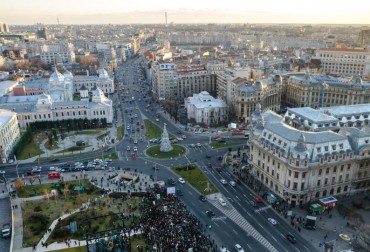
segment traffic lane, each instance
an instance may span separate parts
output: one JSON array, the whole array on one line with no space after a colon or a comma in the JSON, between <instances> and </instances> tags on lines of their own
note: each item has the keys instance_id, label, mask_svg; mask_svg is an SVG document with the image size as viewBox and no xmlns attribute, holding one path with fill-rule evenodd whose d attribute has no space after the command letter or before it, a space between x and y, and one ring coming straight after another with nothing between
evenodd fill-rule
<instances>
[{"instance_id":1,"label":"traffic lane","mask_svg":"<svg viewBox=\"0 0 370 252\"><path fill-rule=\"evenodd\" d=\"M264 247L252 237L244 238L248 234L232 221L228 218L220 211L215 207L207 201L208 202L200 202L198 199L200 193L192 187L186 184L178 184L178 183L174 186L178 189L181 189L184 193L181 199L190 209L193 214L202 222L203 226L207 225L212 225L211 231L208 229L206 232L218 237L216 238L219 242L219 246L222 245L230 249L237 243L241 244L244 248L248 247L251 249L255 249L255 251L267 251ZM210 210L214 212L217 218L209 218L205 212ZM250 242L246 242L247 239ZM224 217L226 218L219 218Z\"/></svg>"},{"instance_id":2,"label":"traffic lane","mask_svg":"<svg viewBox=\"0 0 370 252\"><path fill-rule=\"evenodd\" d=\"M3 224L8 223L11 225L11 208L10 199L8 198L3 198L5 199L0 199L0 209L1 209L0 213L0 217L1 223L0 221L1 229ZM11 238L5 238L0 239L0 251L9 251L10 249Z\"/></svg>"},{"instance_id":3,"label":"traffic lane","mask_svg":"<svg viewBox=\"0 0 370 252\"><path fill-rule=\"evenodd\" d=\"M261 216L254 214L254 210L251 209L251 206L248 207L249 204L244 204L244 197L242 193L234 187L228 184L224 186L220 181L221 177L225 179L225 176L220 176L220 174L215 174L211 172L206 172L213 177L214 184L225 197L234 208L240 213L241 213L244 218L264 237L269 237L273 239L268 241L279 251L286 251L287 247L280 241L280 234L274 230L265 230L265 226L261 225L264 221Z\"/></svg>"},{"instance_id":4,"label":"traffic lane","mask_svg":"<svg viewBox=\"0 0 370 252\"><path fill-rule=\"evenodd\" d=\"M274 240L284 246L288 246L279 240L280 239L276 237L281 237L285 240L285 235L289 232L296 236L297 240L301 242L295 246L305 251L314 249L312 245L305 241L297 231L288 225L285 221L281 219L281 216L277 215L270 207L263 204L259 204L257 209L263 209L265 210L259 211L255 214L253 214L253 218L248 219L253 226L257 225L261 226L262 222L265 226L270 224L267 220L268 217L273 218L278 221L281 225L276 229L272 229L274 234ZM224 190L229 191L229 197L234 196L236 199L241 201L244 205L238 204L234 207L239 211L245 211L245 210L249 204L249 210L255 212L256 210L247 202L248 198L252 200L252 196L249 197L244 195L245 189L246 189L250 189L243 185L239 185L244 188L244 190L237 190L238 185L235 187L229 188L232 187L228 185L224 186ZM234 176L226 173L226 175L222 176L224 179L231 180ZM252 217L250 213L246 214L250 217ZM291 246L290 242L286 243ZM259 220L256 223L255 219ZM249 194L253 195L251 191ZM262 234L265 231L261 231Z\"/></svg>"}]
</instances>

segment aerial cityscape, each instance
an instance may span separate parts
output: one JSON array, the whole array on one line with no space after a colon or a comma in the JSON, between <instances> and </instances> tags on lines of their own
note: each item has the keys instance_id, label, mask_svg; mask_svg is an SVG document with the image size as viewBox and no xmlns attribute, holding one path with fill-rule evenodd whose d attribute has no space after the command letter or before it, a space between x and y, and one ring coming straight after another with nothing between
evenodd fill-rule
<instances>
[{"instance_id":1,"label":"aerial cityscape","mask_svg":"<svg viewBox=\"0 0 370 252\"><path fill-rule=\"evenodd\" d=\"M45 251L74 252L157 252L178 251L227 252L231 251L312 252L361 252L370 251L370 48L370 2L333 0L319 1L249 1L233 0L229 2L197 1L178 2L174 1L87 1L6 0L1 5L0 30L0 251L18 252Z\"/></svg>"}]
</instances>

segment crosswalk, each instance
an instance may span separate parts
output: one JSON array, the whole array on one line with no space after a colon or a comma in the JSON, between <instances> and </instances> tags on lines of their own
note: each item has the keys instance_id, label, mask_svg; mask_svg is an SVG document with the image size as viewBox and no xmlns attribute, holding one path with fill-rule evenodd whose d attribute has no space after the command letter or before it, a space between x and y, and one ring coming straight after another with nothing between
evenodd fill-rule
<instances>
[{"instance_id":1,"label":"crosswalk","mask_svg":"<svg viewBox=\"0 0 370 252\"><path fill-rule=\"evenodd\" d=\"M254 238L255 239L268 249L269 251L274 252L278 252L278 250L264 237L248 222L243 217L240 213L233 208L229 206L225 207L223 207L216 201L212 201L214 202L209 202L213 205L238 225L244 230L248 233L248 235Z\"/></svg>"}]
</instances>

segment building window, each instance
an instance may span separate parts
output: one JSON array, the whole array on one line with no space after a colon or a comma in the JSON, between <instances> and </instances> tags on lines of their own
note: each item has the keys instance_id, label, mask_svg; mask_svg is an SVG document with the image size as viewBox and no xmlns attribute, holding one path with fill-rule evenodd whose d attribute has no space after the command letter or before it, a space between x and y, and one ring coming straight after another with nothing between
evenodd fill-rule
<instances>
[{"instance_id":1,"label":"building window","mask_svg":"<svg viewBox=\"0 0 370 252\"><path fill-rule=\"evenodd\" d=\"M295 172L294 176L295 178L299 178L299 173L297 172Z\"/></svg>"},{"instance_id":2,"label":"building window","mask_svg":"<svg viewBox=\"0 0 370 252\"><path fill-rule=\"evenodd\" d=\"M317 180L317 186L320 186L321 182L321 180Z\"/></svg>"}]
</instances>

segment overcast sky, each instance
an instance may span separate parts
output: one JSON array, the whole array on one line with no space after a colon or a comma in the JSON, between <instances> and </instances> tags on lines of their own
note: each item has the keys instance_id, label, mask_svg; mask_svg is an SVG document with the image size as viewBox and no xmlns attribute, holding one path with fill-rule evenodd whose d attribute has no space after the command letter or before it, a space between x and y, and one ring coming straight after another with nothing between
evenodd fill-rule
<instances>
[{"instance_id":1,"label":"overcast sky","mask_svg":"<svg viewBox=\"0 0 370 252\"><path fill-rule=\"evenodd\" d=\"M224 1L214 0L96 0L1 0L0 7L0 21L11 24L34 24L39 22L47 24L56 24L58 16L61 24L80 24L131 23L165 23L164 12L168 14L168 22L181 23L308 23L353 24L370 24L370 0L364 0L266 0L230 0Z\"/></svg>"}]
</instances>

